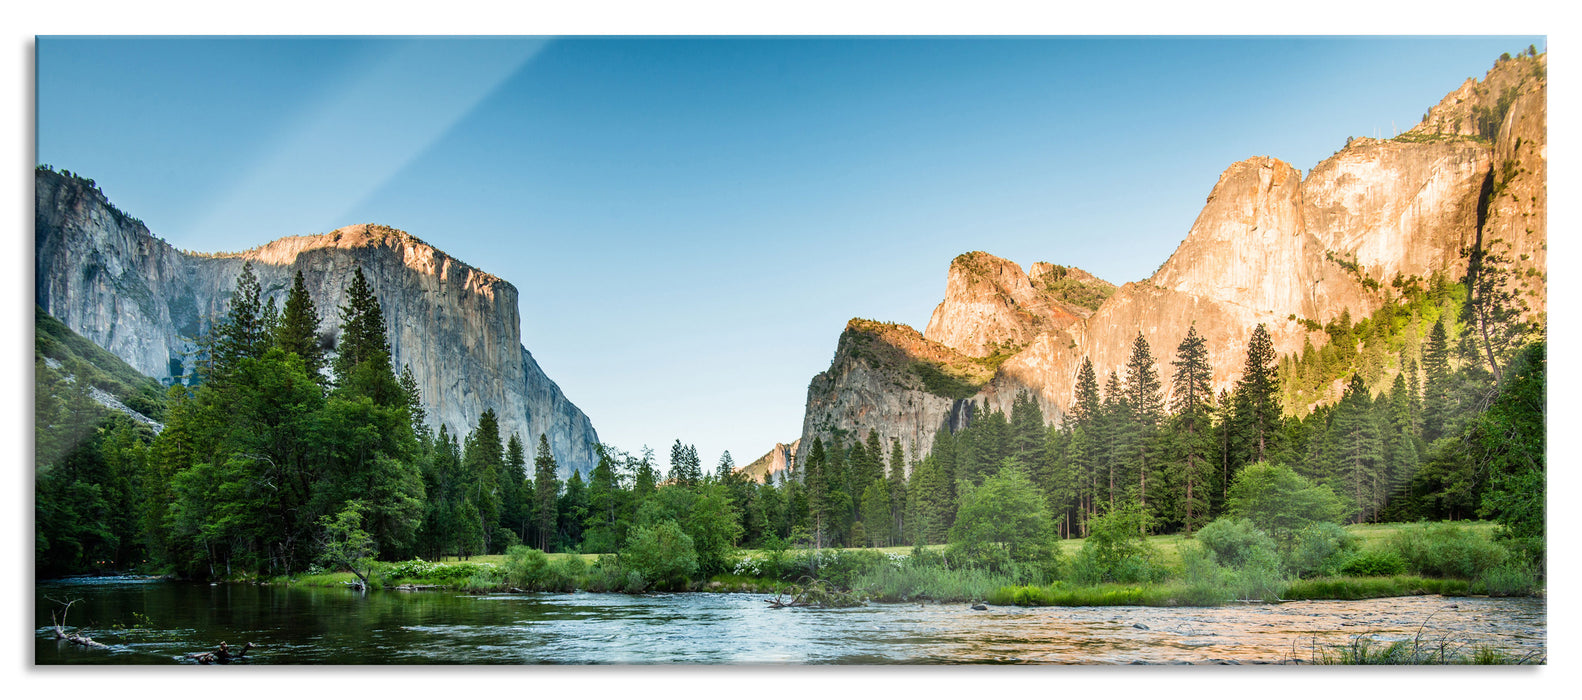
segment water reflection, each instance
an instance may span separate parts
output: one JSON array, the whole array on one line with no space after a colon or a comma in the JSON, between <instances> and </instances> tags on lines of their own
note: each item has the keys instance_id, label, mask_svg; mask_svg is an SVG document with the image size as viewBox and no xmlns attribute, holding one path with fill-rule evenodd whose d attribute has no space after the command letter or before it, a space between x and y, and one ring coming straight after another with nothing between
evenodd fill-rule
<instances>
[{"instance_id":1,"label":"water reflection","mask_svg":"<svg viewBox=\"0 0 1582 700\"><path fill-rule=\"evenodd\" d=\"M1414 638L1493 646L1519 654L1546 648L1546 613L1543 599L1444 598L1428 596L1348 602L1320 601L1210 608L993 608L975 612L962 605L879 604L844 610L770 609L754 594L585 594L465 595L442 592L360 594L343 590L165 583L126 578L53 580L36 586L36 663L177 663L186 652L210 650L221 641L259 643L249 662L279 664L448 664L452 663L651 664L682 663L792 664L993 663L1274 663L1310 660L1315 646L1343 643L1360 633L1385 641ZM59 607L49 600L83 600L72 607L70 625L85 627L111 650L86 650L53 639L49 613Z\"/></svg>"}]
</instances>

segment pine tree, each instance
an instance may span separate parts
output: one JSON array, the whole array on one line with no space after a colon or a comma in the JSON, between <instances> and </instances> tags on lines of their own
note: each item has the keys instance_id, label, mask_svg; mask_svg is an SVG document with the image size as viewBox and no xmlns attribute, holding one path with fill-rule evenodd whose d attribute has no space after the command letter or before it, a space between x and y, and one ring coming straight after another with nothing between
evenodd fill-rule
<instances>
[{"instance_id":1,"label":"pine tree","mask_svg":"<svg viewBox=\"0 0 1582 700\"><path fill-rule=\"evenodd\" d=\"M1072 433L1068 450L1068 459L1078 484L1079 507L1083 515L1082 521L1084 534L1087 520L1097 514L1097 475L1101 459L1100 426L1103 416L1103 406L1095 371L1090 358L1084 357L1076 379L1068 422L1072 429Z\"/></svg>"},{"instance_id":2,"label":"pine tree","mask_svg":"<svg viewBox=\"0 0 1582 700\"><path fill-rule=\"evenodd\" d=\"M480 518L479 531L486 553L491 549L494 531L498 527L504 493L503 482L510 481L504 473L504 461L496 414L492 409L486 409L481 415L477 425L464 442L463 465L467 480L467 495L476 509Z\"/></svg>"},{"instance_id":3,"label":"pine tree","mask_svg":"<svg viewBox=\"0 0 1582 700\"><path fill-rule=\"evenodd\" d=\"M501 525L517 533L521 542L527 542L527 529L532 520L533 505L527 494L526 483L526 465L525 446L517 434L513 433L508 440L504 456L504 465L501 471L500 490L502 494L501 513L500 517Z\"/></svg>"},{"instance_id":4,"label":"pine tree","mask_svg":"<svg viewBox=\"0 0 1582 700\"><path fill-rule=\"evenodd\" d=\"M1114 509L1120 491L1117 484L1117 470L1127 451L1124 427L1130 420L1129 409L1119 376L1113 369L1105 382L1102 417L1097 426L1103 463L1107 477L1107 489L1108 509Z\"/></svg>"},{"instance_id":5,"label":"pine tree","mask_svg":"<svg viewBox=\"0 0 1582 700\"><path fill-rule=\"evenodd\" d=\"M803 472L803 480L806 491L807 507L815 549L821 549L825 544L833 514L829 496L828 480L826 470L828 456L822 438L816 437L810 449Z\"/></svg>"},{"instance_id":6,"label":"pine tree","mask_svg":"<svg viewBox=\"0 0 1582 700\"><path fill-rule=\"evenodd\" d=\"M1510 355L1521 343L1529 331L1529 324L1522 319L1527 309L1520 297L1509 287L1508 259L1492 250L1492 244L1473 246L1465 282L1468 290L1467 300L1462 310L1462 318L1477 343L1481 361L1485 364L1496 386L1503 382L1504 367Z\"/></svg>"},{"instance_id":7,"label":"pine tree","mask_svg":"<svg viewBox=\"0 0 1582 700\"><path fill-rule=\"evenodd\" d=\"M862 543L877 546L885 546L891 543L891 499L887 480L881 477L873 479L862 493L861 501L864 517L860 525L867 541Z\"/></svg>"},{"instance_id":8,"label":"pine tree","mask_svg":"<svg viewBox=\"0 0 1582 700\"><path fill-rule=\"evenodd\" d=\"M307 290L302 273L299 269L295 274L293 284L288 293L275 337L276 343L287 352L297 354L302 360L308 375L316 381L323 383L324 351L318 340L318 328L322 320Z\"/></svg>"},{"instance_id":9,"label":"pine tree","mask_svg":"<svg viewBox=\"0 0 1582 700\"><path fill-rule=\"evenodd\" d=\"M1258 324L1249 341L1243 373L1236 385L1234 401L1237 438L1240 444L1240 458L1233 467L1268 460L1281 418L1278 381L1273 364L1275 357L1272 341L1264 324ZM1349 315L1343 314L1344 324L1349 328Z\"/></svg>"},{"instance_id":10,"label":"pine tree","mask_svg":"<svg viewBox=\"0 0 1582 700\"><path fill-rule=\"evenodd\" d=\"M1381 432L1369 393L1361 377L1354 374L1342 399L1336 406L1330 418L1329 437L1336 475L1341 481L1337 490L1350 497L1356 510L1355 522L1359 523L1372 519L1382 504L1382 491L1379 487L1385 461Z\"/></svg>"},{"instance_id":11,"label":"pine tree","mask_svg":"<svg viewBox=\"0 0 1582 700\"><path fill-rule=\"evenodd\" d=\"M600 530L608 536L602 543L614 544L622 540L618 525L618 516L623 494L618 471L619 457L614 448L607 445L600 444L595 446L599 459L591 473L588 491L589 511L586 523L589 533L587 541L591 546L596 541L591 531Z\"/></svg>"},{"instance_id":12,"label":"pine tree","mask_svg":"<svg viewBox=\"0 0 1582 700\"><path fill-rule=\"evenodd\" d=\"M215 333L213 353L214 379L224 380L243 358L261 358L270 340L262 313L261 292L260 285L250 263L246 262L237 280L235 289L230 297L228 314Z\"/></svg>"},{"instance_id":13,"label":"pine tree","mask_svg":"<svg viewBox=\"0 0 1582 700\"><path fill-rule=\"evenodd\" d=\"M558 465L551 451L546 435L541 433L537 451L534 459L535 471L534 488L539 550L549 551L556 529L559 514L557 507L559 491L559 482L557 474Z\"/></svg>"},{"instance_id":14,"label":"pine tree","mask_svg":"<svg viewBox=\"0 0 1582 700\"><path fill-rule=\"evenodd\" d=\"M717 465L715 475L716 482L724 483L735 477L735 470L736 466L734 460L727 449L722 455Z\"/></svg>"},{"instance_id":15,"label":"pine tree","mask_svg":"<svg viewBox=\"0 0 1582 700\"><path fill-rule=\"evenodd\" d=\"M403 403L409 414L413 432L421 440L426 441L428 436L428 427L426 423L427 414L423 404L422 396L411 370L410 365L405 365L398 381L402 391Z\"/></svg>"},{"instance_id":16,"label":"pine tree","mask_svg":"<svg viewBox=\"0 0 1582 700\"><path fill-rule=\"evenodd\" d=\"M905 456L899 438L893 438L889 462L888 487L891 500L892 537L898 540L905 535L905 506L907 499L907 485Z\"/></svg>"},{"instance_id":17,"label":"pine tree","mask_svg":"<svg viewBox=\"0 0 1582 700\"><path fill-rule=\"evenodd\" d=\"M697 457L695 447L684 445L677 439L671 450L670 466L670 477L676 484L685 488L694 488L702 481L701 467Z\"/></svg>"},{"instance_id":18,"label":"pine tree","mask_svg":"<svg viewBox=\"0 0 1582 700\"><path fill-rule=\"evenodd\" d=\"M1019 391L1013 402L1010 420L1010 443L1009 456L1024 468L1030 471L1039 462L1047 435L1043 410L1031 393L1024 389Z\"/></svg>"},{"instance_id":19,"label":"pine tree","mask_svg":"<svg viewBox=\"0 0 1582 700\"><path fill-rule=\"evenodd\" d=\"M1178 481L1183 489L1179 499L1181 520L1188 534L1209 518L1209 492L1207 488L1207 475L1210 471L1211 432L1210 415L1212 408L1212 371L1204 339L1196 333L1194 324L1178 347L1172 384L1174 419L1173 452L1180 474Z\"/></svg>"},{"instance_id":20,"label":"pine tree","mask_svg":"<svg viewBox=\"0 0 1582 700\"><path fill-rule=\"evenodd\" d=\"M1452 384L1449 362L1449 345L1444 320L1440 318L1433 325L1423 351L1423 368L1425 377L1422 433L1425 441L1431 443L1445 435L1449 419Z\"/></svg>"},{"instance_id":21,"label":"pine tree","mask_svg":"<svg viewBox=\"0 0 1582 700\"><path fill-rule=\"evenodd\" d=\"M1150 348L1140 330L1132 343L1132 351L1127 363L1127 376L1124 388L1124 398L1128 420L1121 424L1122 439L1127 448L1122 459L1127 471L1136 475L1138 487L1136 500L1146 508L1148 504L1148 479L1154 465L1153 445L1158 425L1163 413L1163 399L1160 380Z\"/></svg>"},{"instance_id":22,"label":"pine tree","mask_svg":"<svg viewBox=\"0 0 1582 700\"><path fill-rule=\"evenodd\" d=\"M367 396L380 406L397 406L406 401L391 367L391 357L385 322L379 302L359 267L347 289L347 303L341 307L341 332L337 346L337 355L333 364L336 385L344 393L357 396Z\"/></svg>"}]
</instances>

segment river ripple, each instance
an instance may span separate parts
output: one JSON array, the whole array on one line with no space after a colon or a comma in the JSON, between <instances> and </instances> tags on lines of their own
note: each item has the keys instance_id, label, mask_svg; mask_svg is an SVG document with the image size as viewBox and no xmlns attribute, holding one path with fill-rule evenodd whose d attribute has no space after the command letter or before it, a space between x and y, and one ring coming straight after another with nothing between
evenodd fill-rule
<instances>
[{"instance_id":1,"label":"river ripple","mask_svg":"<svg viewBox=\"0 0 1582 700\"><path fill-rule=\"evenodd\" d=\"M1517 655L1545 655L1546 608L1544 599L1418 596L1360 601L1312 601L1203 608L1112 607L1092 608L992 608L974 612L964 605L876 604L844 610L769 609L758 594L588 594L463 595L445 592L376 592L365 595L339 590L152 582L140 579L77 579L38 583L36 591L36 664L165 664L179 662L186 652L212 649L219 641L258 643L251 664L453 664L457 663L644 664L1149 663L1306 663L1318 649L1366 635L1383 642L1420 638L1424 643L1497 647ZM68 621L112 648L92 651L54 640L50 624L51 600L79 599Z\"/></svg>"}]
</instances>

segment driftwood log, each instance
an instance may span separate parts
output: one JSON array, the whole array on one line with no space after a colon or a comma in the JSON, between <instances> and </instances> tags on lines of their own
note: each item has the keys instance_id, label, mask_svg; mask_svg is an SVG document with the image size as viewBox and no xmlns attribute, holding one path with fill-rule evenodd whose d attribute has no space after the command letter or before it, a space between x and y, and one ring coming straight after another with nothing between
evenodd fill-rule
<instances>
[{"instance_id":1,"label":"driftwood log","mask_svg":"<svg viewBox=\"0 0 1582 700\"><path fill-rule=\"evenodd\" d=\"M203 665L214 664L224 664L244 658L249 650L256 647L252 642L247 642L239 652L232 652L227 643L222 641L216 650L208 652L195 652L186 654L186 658Z\"/></svg>"},{"instance_id":2,"label":"driftwood log","mask_svg":"<svg viewBox=\"0 0 1582 700\"><path fill-rule=\"evenodd\" d=\"M52 621L54 625L54 632L56 640L63 640L87 648L104 649L109 646L96 641L78 632L67 633L64 629L67 615L71 606L81 600L77 599L65 602L50 600L64 606L58 617L52 612Z\"/></svg>"}]
</instances>

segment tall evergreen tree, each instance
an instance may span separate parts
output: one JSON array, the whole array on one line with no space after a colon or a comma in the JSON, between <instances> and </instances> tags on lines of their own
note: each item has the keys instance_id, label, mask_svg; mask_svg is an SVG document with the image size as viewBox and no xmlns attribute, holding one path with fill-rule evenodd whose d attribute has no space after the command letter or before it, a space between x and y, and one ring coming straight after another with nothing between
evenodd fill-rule
<instances>
[{"instance_id":1,"label":"tall evergreen tree","mask_svg":"<svg viewBox=\"0 0 1582 700\"><path fill-rule=\"evenodd\" d=\"M392 370L390 350L384 316L379 302L363 274L358 267L346 291L347 301L341 308L341 332L336 347L337 355L333 364L336 385L344 393L368 397L381 406L399 406L405 402L405 397Z\"/></svg>"},{"instance_id":2,"label":"tall evergreen tree","mask_svg":"<svg viewBox=\"0 0 1582 700\"><path fill-rule=\"evenodd\" d=\"M1342 399L1336 406L1331 416L1329 429L1329 441L1334 466L1333 473L1338 480L1337 490L1350 499L1356 510L1355 522L1371 521L1382 505L1383 495L1381 477L1385 470L1385 457L1381 432L1371 398L1362 377L1354 374Z\"/></svg>"},{"instance_id":3,"label":"tall evergreen tree","mask_svg":"<svg viewBox=\"0 0 1582 700\"><path fill-rule=\"evenodd\" d=\"M468 483L467 495L477 510L479 517L479 531L486 552L492 550L494 530L498 527L503 497L510 479L504 472L504 461L497 417L493 409L486 409L480 416L478 424L465 440L463 454L463 463Z\"/></svg>"},{"instance_id":4,"label":"tall evergreen tree","mask_svg":"<svg viewBox=\"0 0 1582 700\"><path fill-rule=\"evenodd\" d=\"M907 480L905 456L899 438L892 438L892 442L889 462L888 489L891 500L892 536L898 540L905 536L905 515L907 496Z\"/></svg>"},{"instance_id":5,"label":"tall evergreen tree","mask_svg":"<svg viewBox=\"0 0 1582 700\"><path fill-rule=\"evenodd\" d=\"M230 298L227 316L215 331L213 354L214 379L222 379L228 376L243 358L261 358L270 341L263 313L260 285L253 271L251 262L246 262L236 281L236 287Z\"/></svg>"},{"instance_id":6,"label":"tall evergreen tree","mask_svg":"<svg viewBox=\"0 0 1582 700\"><path fill-rule=\"evenodd\" d=\"M1163 414L1164 402L1156 364L1147 341L1139 330L1132 344L1132 351L1127 363L1127 376L1124 388L1124 400L1127 407L1127 420L1121 424L1121 434L1126 448L1121 458L1129 474L1137 479L1137 501L1146 508L1148 504L1148 478L1155 466L1154 445L1158 424Z\"/></svg>"},{"instance_id":7,"label":"tall evergreen tree","mask_svg":"<svg viewBox=\"0 0 1582 700\"><path fill-rule=\"evenodd\" d=\"M1125 427L1130 421L1130 411L1119 376L1115 371L1111 371L1106 381L1104 393L1102 417L1096 424L1107 482L1106 495L1109 509L1113 509L1124 485L1117 483L1117 469L1126 456Z\"/></svg>"},{"instance_id":8,"label":"tall evergreen tree","mask_svg":"<svg viewBox=\"0 0 1582 700\"><path fill-rule=\"evenodd\" d=\"M534 487L539 550L550 551L558 520L558 510L559 482L557 474L558 465L551 451L546 435L541 433L537 451L534 461L535 469Z\"/></svg>"},{"instance_id":9,"label":"tall evergreen tree","mask_svg":"<svg viewBox=\"0 0 1582 700\"><path fill-rule=\"evenodd\" d=\"M526 464L525 447L517 434L513 433L508 440L505 451L499 489L501 494L500 525L516 533L519 541L527 542L527 529L532 520L533 505L526 489Z\"/></svg>"},{"instance_id":10,"label":"tall evergreen tree","mask_svg":"<svg viewBox=\"0 0 1582 700\"><path fill-rule=\"evenodd\" d=\"M403 404L409 413L412 430L421 440L426 441L428 436L428 428L426 424L427 415L423 403L421 392L412 373L409 365L404 365L402 373L398 380L402 392Z\"/></svg>"},{"instance_id":11,"label":"tall evergreen tree","mask_svg":"<svg viewBox=\"0 0 1582 700\"><path fill-rule=\"evenodd\" d=\"M1272 341L1264 324L1258 324L1249 340L1243 373L1236 385L1234 401L1237 438L1240 444L1240 458L1233 468L1250 463L1267 461L1281 418L1278 380L1274 366L1275 356ZM1343 324L1349 326L1349 315Z\"/></svg>"},{"instance_id":12,"label":"tall evergreen tree","mask_svg":"<svg viewBox=\"0 0 1582 700\"><path fill-rule=\"evenodd\" d=\"M826 473L828 456L822 438L816 436L803 469L803 481L806 493L808 518L815 549L824 548L834 515L829 492L828 477Z\"/></svg>"},{"instance_id":13,"label":"tall evergreen tree","mask_svg":"<svg viewBox=\"0 0 1582 700\"><path fill-rule=\"evenodd\" d=\"M1179 482L1183 491L1178 499L1181 521L1188 534L1209 518L1209 491L1206 487L1211 468L1210 456L1212 451L1210 413L1212 409L1212 372L1205 340L1197 333L1193 325L1177 349L1177 357L1171 364L1176 368L1172 378L1172 389L1174 417L1172 450L1180 475Z\"/></svg>"},{"instance_id":14,"label":"tall evergreen tree","mask_svg":"<svg viewBox=\"0 0 1582 700\"><path fill-rule=\"evenodd\" d=\"M1451 411L1450 404L1453 387L1449 362L1449 343L1443 316L1433 324L1423 350L1423 369L1425 374L1422 431L1424 440L1430 443L1446 435Z\"/></svg>"},{"instance_id":15,"label":"tall evergreen tree","mask_svg":"<svg viewBox=\"0 0 1582 700\"><path fill-rule=\"evenodd\" d=\"M286 352L295 353L302 359L306 372L316 381L323 382L324 352L317 335L322 320L306 288L302 271L296 270L293 284L287 296L275 339L277 344Z\"/></svg>"},{"instance_id":16,"label":"tall evergreen tree","mask_svg":"<svg viewBox=\"0 0 1582 700\"><path fill-rule=\"evenodd\" d=\"M670 477L676 484L685 488L695 488L702 480L701 466L697 457L695 447L682 444L678 438L671 449L670 468Z\"/></svg>"}]
</instances>

